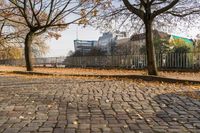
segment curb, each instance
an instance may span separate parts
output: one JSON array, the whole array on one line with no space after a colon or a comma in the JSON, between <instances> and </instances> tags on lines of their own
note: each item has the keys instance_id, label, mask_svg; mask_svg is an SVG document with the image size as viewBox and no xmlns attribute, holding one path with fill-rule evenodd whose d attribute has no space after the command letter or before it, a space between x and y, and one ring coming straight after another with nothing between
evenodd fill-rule
<instances>
[{"instance_id":1,"label":"curb","mask_svg":"<svg viewBox=\"0 0 200 133\"><path fill-rule=\"evenodd\" d=\"M146 81L155 81L171 83L175 83L190 84L200 84L200 81L191 80L181 79L177 79L164 77L158 76L139 75L100 75L84 74L61 74L51 73L35 72L18 71L0 71L0 73L6 73L15 74L32 75L49 76L64 76L68 77L66 76L83 77L90 77L107 78L111 78L128 79L140 79Z\"/></svg>"}]
</instances>

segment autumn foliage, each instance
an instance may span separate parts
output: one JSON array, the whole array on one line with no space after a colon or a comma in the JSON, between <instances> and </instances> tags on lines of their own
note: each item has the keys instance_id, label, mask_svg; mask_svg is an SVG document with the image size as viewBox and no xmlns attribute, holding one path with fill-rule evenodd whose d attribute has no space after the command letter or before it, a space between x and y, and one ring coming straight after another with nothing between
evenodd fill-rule
<instances>
[{"instance_id":1,"label":"autumn foliage","mask_svg":"<svg viewBox=\"0 0 200 133\"><path fill-rule=\"evenodd\" d=\"M10 0L6 1L1 1L0 13L0 17L11 24L18 26L13 28L21 29L20 30L23 34L24 38L21 38L24 43L24 52L26 63L27 71L33 71L32 60L33 55L32 50L32 46L34 42L35 38L42 37L46 38L47 37L51 38L53 37L57 39L60 37L60 32L64 30L72 24L76 24L87 25L90 18L97 15L97 9L108 6L108 1L90 0L83 0L79 1L73 0L65 0L67 1L60 0L54 1L56 0L18 0L12 1L14 0Z\"/></svg>"}]
</instances>

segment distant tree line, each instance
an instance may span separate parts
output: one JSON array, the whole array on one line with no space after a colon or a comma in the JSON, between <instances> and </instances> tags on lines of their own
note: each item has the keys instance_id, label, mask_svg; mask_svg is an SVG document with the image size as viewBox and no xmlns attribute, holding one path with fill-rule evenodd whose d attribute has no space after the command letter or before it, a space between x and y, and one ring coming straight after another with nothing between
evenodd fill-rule
<instances>
[{"instance_id":1,"label":"distant tree line","mask_svg":"<svg viewBox=\"0 0 200 133\"><path fill-rule=\"evenodd\" d=\"M89 51L85 53L86 52L80 51L79 50L74 52L70 51L68 55L71 57L75 57L88 56L104 56L108 53L100 48L96 47L93 48Z\"/></svg>"}]
</instances>

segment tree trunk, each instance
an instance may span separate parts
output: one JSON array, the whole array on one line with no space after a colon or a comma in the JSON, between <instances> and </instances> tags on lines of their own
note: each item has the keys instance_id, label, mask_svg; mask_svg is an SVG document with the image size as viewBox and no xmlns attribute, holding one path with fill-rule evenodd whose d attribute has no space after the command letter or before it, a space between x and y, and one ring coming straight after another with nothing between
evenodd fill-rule
<instances>
[{"instance_id":1,"label":"tree trunk","mask_svg":"<svg viewBox=\"0 0 200 133\"><path fill-rule=\"evenodd\" d=\"M157 67L156 62L155 50L153 42L152 33L152 22L151 20L147 20L145 21L146 37L146 48L147 56L148 70L148 74L151 75L158 75Z\"/></svg>"},{"instance_id":2,"label":"tree trunk","mask_svg":"<svg viewBox=\"0 0 200 133\"><path fill-rule=\"evenodd\" d=\"M33 32L29 32L26 36L25 41L25 47L24 51L25 55L26 67L27 71L33 71L32 60L32 55L31 46L33 39L34 33Z\"/></svg>"}]
</instances>

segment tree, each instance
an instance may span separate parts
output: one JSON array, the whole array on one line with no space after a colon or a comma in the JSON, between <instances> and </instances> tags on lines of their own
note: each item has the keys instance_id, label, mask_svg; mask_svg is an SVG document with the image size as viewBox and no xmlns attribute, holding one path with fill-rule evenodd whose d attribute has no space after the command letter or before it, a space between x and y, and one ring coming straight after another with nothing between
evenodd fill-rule
<instances>
[{"instance_id":1,"label":"tree","mask_svg":"<svg viewBox=\"0 0 200 133\"><path fill-rule=\"evenodd\" d=\"M155 53L158 54L163 54L169 52L170 52L170 45L169 40L170 42L170 36L172 36L166 33L154 30L152 33L153 35L153 42L155 50ZM146 51L146 46L144 45L140 48L139 52L140 50L140 53L145 53Z\"/></svg>"},{"instance_id":2,"label":"tree","mask_svg":"<svg viewBox=\"0 0 200 133\"><path fill-rule=\"evenodd\" d=\"M32 52L34 55L34 57L40 57L46 54L49 50L49 46L47 45L45 40L46 38L42 36L37 36L33 41L32 48Z\"/></svg>"},{"instance_id":3,"label":"tree","mask_svg":"<svg viewBox=\"0 0 200 133\"><path fill-rule=\"evenodd\" d=\"M20 48L14 47L7 47L1 48L0 46L0 60L15 59L21 59L22 57L22 52Z\"/></svg>"},{"instance_id":4,"label":"tree","mask_svg":"<svg viewBox=\"0 0 200 133\"><path fill-rule=\"evenodd\" d=\"M71 53L70 57L79 57L84 56L82 51L78 51L80 50L76 51L72 53Z\"/></svg>"},{"instance_id":5,"label":"tree","mask_svg":"<svg viewBox=\"0 0 200 133\"><path fill-rule=\"evenodd\" d=\"M161 54L165 53L170 52L170 47L169 43L167 39L166 40L159 38L155 39L154 37L153 42L155 50L155 53L160 53ZM140 53L145 53L146 51L146 46L145 45L140 48Z\"/></svg>"},{"instance_id":6,"label":"tree","mask_svg":"<svg viewBox=\"0 0 200 133\"><path fill-rule=\"evenodd\" d=\"M95 47L91 49L86 55L87 56L105 56L106 55L106 51L102 50L101 48Z\"/></svg>"},{"instance_id":7,"label":"tree","mask_svg":"<svg viewBox=\"0 0 200 133\"><path fill-rule=\"evenodd\" d=\"M5 19L0 18L0 52L2 59L22 59L23 51L22 52L23 45L25 38L25 36L23 28L19 26L19 25L15 23L11 23ZM43 36L39 36L38 38L37 36L33 42L32 48L32 52L33 52L35 57L38 57L43 55L46 54L49 48L45 42L46 37L45 39Z\"/></svg>"},{"instance_id":8,"label":"tree","mask_svg":"<svg viewBox=\"0 0 200 133\"><path fill-rule=\"evenodd\" d=\"M198 40L195 40L195 46L194 50L196 50L193 52L200 52L200 40L196 39Z\"/></svg>"},{"instance_id":9,"label":"tree","mask_svg":"<svg viewBox=\"0 0 200 133\"><path fill-rule=\"evenodd\" d=\"M166 57L166 62L167 66L175 67L175 66L178 67L183 68L187 68L187 66L192 66L193 62L193 55L190 53L188 53L192 51L191 47L190 47L187 45L182 44L184 45L179 45L175 46L172 50L173 50L173 53L168 53ZM180 64L177 66L176 65L176 64ZM172 65L169 65L170 64Z\"/></svg>"},{"instance_id":10,"label":"tree","mask_svg":"<svg viewBox=\"0 0 200 133\"><path fill-rule=\"evenodd\" d=\"M108 23L104 25L106 26L100 27L98 23L97 22L97 27L102 28L112 28L113 24L116 29L116 25L119 26L117 30L122 29L128 29L138 31L144 30L145 32L146 44L147 50L146 48L148 67L148 74L151 75L158 75L156 63L155 50L153 43L152 34L152 28L154 27L161 28L161 27L166 30L170 28L178 27L177 26L177 22L184 22L181 24L187 25L192 24L188 22L191 20L190 22L196 22L198 21L193 21L197 18L193 15L198 15L200 10L199 8L200 4L200 1L196 0L131 0L133 1L127 0L122 0L119 2L113 2L112 8L109 8L106 13L105 11L99 15L99 21L102 25L103 22ZM176 17L171 17L174 16Z\"/></svg>"},{"instance_id":11,"label":"tree","mask_svg":"<svg viewBox=\"0 0 200 133\"><path fill-rule=\"evenodd\" d=\"M18 59L22 58L22 53L20 45L19 46L20 40L19 33L21 33L17 30L14 30L15 26L17 26L18 25L13 25L7 22L5 18L0 17L0 55L1 59ZM0 5L2 4L1 2Z\"/></svg>"},{"instance_id":12,"label":"tree","mask_svg":"<svg viewBox=\"0 0 200 133\"><path fill-rule=\"evenodd\" d=\"M81 24L85 24L87 23L87 19L85 17L90 14L94 12L92 11L101 3L97 0L98 1L86 0L79 0L81 1L73 0L7 0L9 1L1 4L5 5L0 7L0 11L1 17L10 22L10 23L14 23L19 25L23 27L24 35L25 33L24 47L25 59L26 63L27 71L31 71L33 70L32 61L32 52L31 47L33 42L35 38L39 36L44 35L51 37L59 38L60 36L58 32L65 29L66 28L71 24L77 23Z\"/></svg>"}]
</instances>

